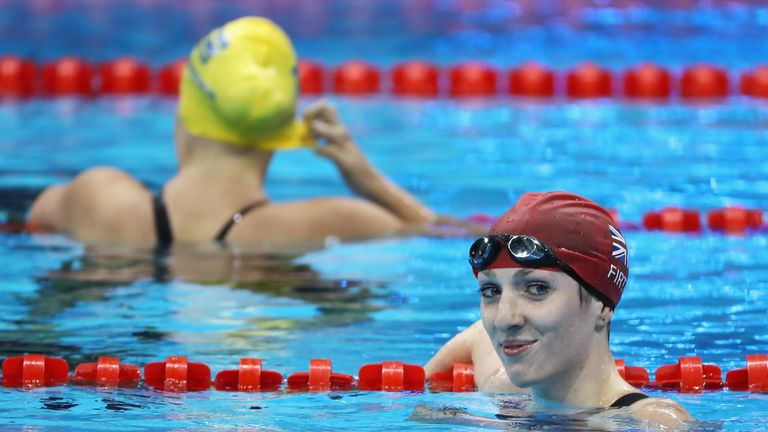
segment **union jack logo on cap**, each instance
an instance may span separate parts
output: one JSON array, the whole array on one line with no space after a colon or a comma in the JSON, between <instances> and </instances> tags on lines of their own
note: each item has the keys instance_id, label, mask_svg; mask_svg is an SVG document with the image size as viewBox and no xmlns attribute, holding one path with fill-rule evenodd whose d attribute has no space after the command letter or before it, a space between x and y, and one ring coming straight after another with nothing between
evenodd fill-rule
<instances>
[{"instance_id":1,"label":"union jack logo on cap","mask_svg":"<svg viewBox=\"0 0 768 432\"><path fill-rule=\"evenodd\" d=\"M613 248L612 252L612 256L619 261L623 262L624 266L628 266L628 256L626 246L626 242L624 236L613 226L609 225L609 227L611 234Z\"/></svg>"}]
</instances>

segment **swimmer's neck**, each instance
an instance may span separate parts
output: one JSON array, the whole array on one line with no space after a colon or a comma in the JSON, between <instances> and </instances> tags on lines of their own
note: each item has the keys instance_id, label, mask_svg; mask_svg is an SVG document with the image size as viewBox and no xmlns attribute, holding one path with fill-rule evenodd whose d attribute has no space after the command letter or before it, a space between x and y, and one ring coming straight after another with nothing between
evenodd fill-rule
<instances>
[{"instance_id":1,"label":"swimmer's neck","mask_svg":"<svg viewBox=\"0 0 768 432\"><path fill-rule=\"evenodd\" d=\"M611 405L615 400L633 389L621 379L607 343L597 343L593 349L587 350L586 357L582 363L583 367L567 370L531 387L531 392L536 399L544 399L582 407L606 407Z\"/></svg>"},{"instance_id":2,"label":"swimmer's neck","mask_svg":"<svg viewBox=\"0 0 768 432\"><path fill-rule=\"evenodd\" d=\"M191 135L181 125L177 123L176 141L179 163L179 171L166 185L165 192L171 194L180 192L208 198L215 197L219 200L228 201L228 205L237 207L265 198L264 185L266 175L273 153L241 148L215 140Z\"/></svg>"},{"instance_id":3,"label":"swimmer's neck","mask_svg":"<svg viewBox=\"0 0 768 432\"><path fill-rule=\"evenodd\" d=\"M241 191L258 191L263 194L265 177L268 166L246 158L224 158L216 157L194 163L189 163L180 167L176 175L169 183L179 183L202 186L206 189L223 189L228 194L237 194Z\"/></svg>"},{"instance_id":4,"label":"swimmer's neck","mask_svg":"<svg viewBox=\"0 0 768 432\"><path fill-rule=\"evenodd\" d=\"M217 140L205 137L193 135L185 128L181 121L177 119L175 131L175 142L179 165L179 171L174 180L181 179L185 181L211 183L224 185L234 191L241 189L262 191L266 175L272 156L272 152L244 148Z\"/></svg>"}]
</instances>

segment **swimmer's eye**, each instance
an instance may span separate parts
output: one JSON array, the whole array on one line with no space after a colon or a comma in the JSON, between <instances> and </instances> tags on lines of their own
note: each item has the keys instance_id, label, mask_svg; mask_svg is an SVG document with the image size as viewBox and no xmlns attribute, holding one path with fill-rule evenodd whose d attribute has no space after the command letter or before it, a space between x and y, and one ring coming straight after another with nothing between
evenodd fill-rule
<instances>
[{"instance_id":1,"label":"swimmer's eye","mask_svg":"<svg viewBox=\"0 0 768 432\"><path fill-rule=\"evenodd\" d=\"M550 287L548 284L540 282L532 282L527 284L526 284L524 288L524 292L529 295L537 297L546 295L550 291Z\"/></svg>"},{"instance_id":2,"label":"swimmer's eye","mask_svg":"<svg viewBox=\"0 0 768 432\"><path fill-rule=\"evenodd\" d=\"M496 285L490 284L486 284L479 288L478 291L482 297L487 298L492 298L501 294L501 289Z\"/></svg>"}]
</instances>

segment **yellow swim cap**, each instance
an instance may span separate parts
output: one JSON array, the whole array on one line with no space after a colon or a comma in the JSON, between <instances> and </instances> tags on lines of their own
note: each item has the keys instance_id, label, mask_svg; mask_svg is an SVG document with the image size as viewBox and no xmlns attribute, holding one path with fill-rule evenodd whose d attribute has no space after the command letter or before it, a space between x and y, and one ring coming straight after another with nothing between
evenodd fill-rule
<instances>
[{"instance_id":1,"label":"yellow swim cap","mask_svg":"<svg viewBox=\"0 0 768 432\"><path fill-rule=\"evenodd\" d=\"M269 151L311 145L304 123L294 118L298 93L297 58L289 38L279 27L268 19L257 17L245 17L230 22L212 31L193 48L181 79L179 114L184 125L191 134L219 140L239 146Z\"/></svg>"}]
</instances>

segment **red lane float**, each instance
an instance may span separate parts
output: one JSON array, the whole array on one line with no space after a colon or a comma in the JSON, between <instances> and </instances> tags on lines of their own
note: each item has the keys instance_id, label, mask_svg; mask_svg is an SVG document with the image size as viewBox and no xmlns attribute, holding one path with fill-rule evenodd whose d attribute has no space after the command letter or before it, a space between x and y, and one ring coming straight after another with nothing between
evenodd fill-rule
<instances>
[{"instance_id":1,"label":"red lane float","mask_svg":"<svg viewBox=\"0 0 768 432\"><path fill-rule=\"evenodd\" d=\"M613 81L611 72L596 63L589 62L585 62L568 71L566 81L567 95L571 98L577 99L610 97L614 91L612 89Z\"/></svg>"},{"instance_id":2,"label":"red lane float","mask_svg":"<svg viewBox=\"0 0 768 432\"><path fill-rule=\"evenodd\" d=\"M632 99L664 99L669 98L671 91L671 75L668 70L652 63L643 63L627 70L624 74L624 97Z\"/></svg>"},{"instance_id":3,"label":"red lane float","mask_svg":"<svg viewBox=\"0 0 768 432\"><path fill-rule=\"evenodd\" d=\"M334 72L333 76L334 86L334 90L337 94L356 95L361 95L375 93L379 91L380 81L380 74L377 68L365 62L356 60L347 62L339 66Z\"/></svg>"},{"instance_id":4,"label":"red lane float","mask_svg":"<svg viewBox=\"0 0 768 432\"><path fill-rule=\"evenodd\" d=\"M144 372L144 380L146 384L158 390L172 392L203 391L209 389L211 385L211 372L209 367L203 363L189 362L187 356L168 356L165 362L153 362L145 365Z\"/></svg>"},{"instance_id":5,"label":"red lane float","mask_svg":"<svg viewBox=\"0 0 768 432\"><path fill-rule=\"evenodd\" d=\"M735 391L744 391L768 393L768 354L753 354L747 356L747 367L729 371L726 375L726 384L729 389Z\"/></svg>"},{"instance_id":6,"label":"red lane float","mask_svg":"<svg viewBox=\"0 0 768 432\"><path fill-rule=\"evenodd\" d=\"M729 85L728 73L723 69L712 65L702 64L688 67L683 70L681 81L681 97L688 99L710 99L723 98L728 95Z\"/></svg>"},{"instance_id":7,"label":"red lane float","mask_svg":"<svg viewBox=\"0 0 768 432\"><path fill-rule=\"evenodd\" d=\"M138 366L123 364L120 363L120 359L115 357L98 357L97 362L80 363L75 369L73 382L82 385L93 385L103 387L116 387L122 385L136 385L141 378L141 373Z\"/></svg>"},{"instance_id":8,"label":"red lane float","mask_svg":"<svg viewBox=\"0 0 768 432\"><path fill-rule=\"evenodd\" d=\"M324 89L324 81L325 73L323 68L320 64L306 60L300 60L298 70L299 78L299 85L300 93L304 95L318 95L323 93Z\"/></svg>"},{"instance_id":9,"label":"red lane float","mask_svg":"<svg viewBox=\"0 0 768 432\"><path fill-rule=\"evenodd\" d=\"M350 375L332 372L332 365L330 360L324 359L312 359L310 362L310 370L307 372L296 372L290 375L287 380L288 389L295 391L329 391L350 390L355 379Z\"/></svg>"},{"instance_id":10,"label":"red lane float","mask_svg":"<svg viewBox=\"0 0 768 432\"><path fill-rule=\"evenodd\" d=\"M768 98L768 65L760 65L752 69L744 72L743 72L740 78L740 92L744 95L759 98Z\"/></svg>"},{"instance_id":11,"label":"red lane float","mask_svg":"<svg viewBox=\"0 0 768 432\"><path fill-rule=\"evenodd\" d=\"M385 391L389 392L412 391L423 391L425 387L425 372L421 366L399 362L384 362L376 364L368 364L361 367L358 374L358 389L364 391Z\"/></svg>"},{"instance_id":12,"label":"red lane float","mask_svg":"<svg viewBox=\"0 0 768 432\"><path fill-rule=\"evenodd\" d=\"M37 233L52 232L52 230L41 225L33 222L25 222L7 221L0 224L0 232L16 234L25 233Z\"/></svg>"},{"instance_id":13,"label":"red lane float","mask_svg":"<svg viewBox=\"0 0 768 432\"><path fill-rule=\"evenodd\" d=\"M64 384L68 381L69 367L68 363L64 360L60 358L48 357L41 354L26 354L22 356L8 357L3 361L2 368L2 386L7 387L12 387L31 388L52 386Z\"/></svg>"},{"instance_id":14,"label":"red lane float","mask_svg":"<svg viewBox=\"0 0 768 432\"><path fill-rule=\"evenodd\" d=\"M498 75L497 71L491 66L480 62L468 62L453 66L449 71L450 91L450 95L454 97L468 97L491 96L496 94Z\"/></svg>"},{"instance_id":15,"label":"red lane float","mask_svg":"<svg viewBox=\"0 0 768 432\"><path fill-rule=\"evenodd\" d=\"M710 210L707 215L708 224L711 230L723 231L728 234L743 234L749 229L757 229L764 225L762 210L748 209L737 207L727 207L723 209Z\"/></svg>"},{"instance_id":16,"label":"red lane float","mask_svg":"<svg viewBox=\"0 0 768 432\"><path fill-rule=\"evenodd\" d=\"M148 92L150 88L150 75L149 68L146 64L142 63L131 57L122 57L110 62L105 63L100 67L101 87L101 93L112 95L139 94Z\"/></svg>"},{"instance_id":17,"label":"red lane float","mask_svg":"<svg viewBox=\"0 0 768 432\"><path fill-rule=\"evenodd\" d=\"M52 96L56 97L65 96L91 96L93 91L92 83L93 77L93 69L90 64L80 59L72 57L65 57L45 65L44 64L42 78L42 92L47 96Z\"/></svg>"},{"instance_id":18,"label":"red lane float","mask_svg":"<svg viewBox=\"0 0 768 432\"><path fill-rule=\"evenodd\" d=\"M659 388L676 390L685 393L692 393L699 392L703 390L718 390L723 388L722 375L721 369L716 365L702 363L701 357L697 356L692 356L688 357L680 357L677 364L664 365L655 370L655 381L648 385Z\"/></svg>"},{"instance_id":19,"label":"red lane float","mask_svg":"<svg viewBox=\"0 0 768 432\"><path fill-rule=\"evenodd\" d=\"M467 217L467 221L474 223L487 225L491 225L498 217L488 214L484 213L477 213L471 215Z\"/></svg>"},{"instance_id":20,"label":"red lane float","mask_svg":"<svg viewBox=\"0 0 768 432\"><path fill-rule=\"evenodd\" d=\"M473 364L455 363L450 371L437 372L432 374L428 379L430 391L437 392L472 392L476 390L474 378Z\"/></svg>"},{"instance_id":21,"label":"red lane float","mask_svg":"<svg viewBox=\"0 0 768 432\"><path fill-rule=\"evenodd\" d=\"M164 66L159 70L155 78L156 82L155 90L158 93L165 96L178 96L181 80L186 63L186 59L180 59Z\"/></svg>"},{"instance_id":22,"label":"red lane float","mask_svg":"<svg viewBox=\"0 0 768 432\"><path fill-rule=\"evenodd\" d=\"M659 230L667 232L682 233L701 232L701 223L699 211L694 210L690 210L673 207L667 207L658 212L651 212L644 214L642 224L648 230Z\"/></svg>"},{"instance_id":23,"label":"red lane float","mask_svg":"<svg viewBox=\"0 0 768 432\"><path fill-rule=\"evenodd\" d=\"M555 79L555 75L553 71L535 62L527 62L511 70L509 76L509 93L514 96L544 98L554 96Z\"/></svg>"},{"instance_id":24,"label":"red lane float","mask_svg":"<svg viewBox=\"0 0 768 432\"><path fill-rule=\"evenodd\" d=\"M392 92L397 95L407 96L428 97L435 97L438 93L439 69L433 64L421 61L411 61L396 65L392 70Z\"/></svg>"},{"instance_id":25,"label":"red lane float","mask_svg":"<svg viewBox=\"0 0 768 432\"><path fill-rule=\"evenodd\" d=\"M0 98L26 98L31 96L35 93L36 68L33 62L14 56L0 57Z\"/></svg>"},{"instance_id":26,"label":"red lane float","mask_svg":"<svg viewBox=\"0 0 768 432\"><path fill-rule=\"evenodd\" d=\"M283 377L279 372L262 369L262 360L253 358L241 358L239 369L233 370L224 370L217 373L214 382L214 386L217 390L224 391L256 392L263 391L278 391L282 383Z\"/></svg>"},{"instance_id":27,"label":"red lane float","mask_svg":"<svg viewBox=\"0 0 768 432\"><path fill-rule=\"evenodd\" d=\"M617 369L620 375L626 382L635 387L640 387L648 385L650 381L650 378L648 370L642 367L625 365L625 361L622 359L616 359L615 362Z\"/></svg>"}]
</instances>

